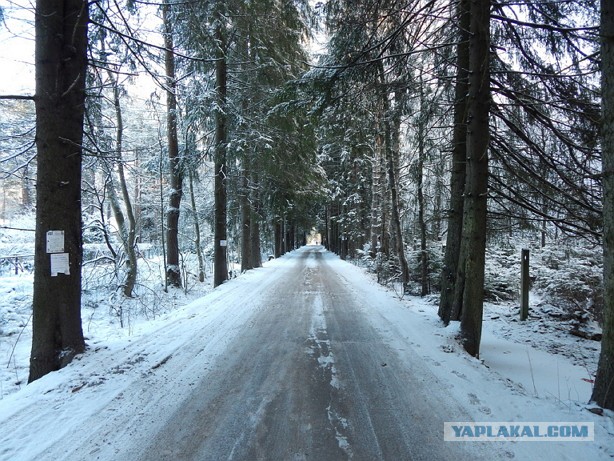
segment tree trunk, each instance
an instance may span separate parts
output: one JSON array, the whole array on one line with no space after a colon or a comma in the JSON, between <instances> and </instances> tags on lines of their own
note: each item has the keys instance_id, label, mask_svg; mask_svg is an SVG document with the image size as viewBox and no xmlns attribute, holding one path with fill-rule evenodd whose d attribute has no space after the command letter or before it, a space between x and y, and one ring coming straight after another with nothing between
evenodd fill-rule
<instances>
[{"instance_id":1,"label":"tree trunk","mask_svg":"<svg viewBox=\"0 0 614 461\"><path fill-rule=\"evenodd\" d=\"M322 232L321 230L321 243L324 247L326 250L330 251L330 247L329 238L330 235L329 230L329 211L330 211L328 206L326 206L324 212L324 228Z\"/></svg>"},{"instance_id":2,"label":"tree trunk","mask_svg":"<svg viewBox=\"0 0 614 461\"><path fill-rule=\"evenodd\" d=\"M22 198L21 203L23 210L30 211L32 207L32 199L30 191L29 164L26 164L23 169L21 179L21 184Z\"/></svg>"},{"instance_id":3,"label":"tree trunk","mask_svg":"<svg viewBox=\"0 0 614 461\"><path fill-rule=\"evenodd\" d=\"M128 229L127 240L125 244L125 249L128 259L128 268L124 284L123 292L126 297L132 297L137 278L138 268L137 264L136 241L137 234L136 231L136 220L128 190L127 183L122 162L118 166L118 172L120 180L120 186L128 220Z\"/></svg>"},{"instance_id":4,"label":"tree trunk","mask_svg":"<svg viewBox=\"0 0 614 461\"><path fill-rule=\"evenodd\" d=\"M334 253L340 255L340 239L338 219L339 219L339 206L336 200L335 202L330 203L328 209L329 209L328 218L328 236L329 250Z\"/></svg>"},{"instance_id":5,"label":"tree trunk","mask_svg":"<svg viewBox=\"0 0 614 461\"><path fill-rule=\"evenodd\" d=\"M249 197L249 184L247 166L244 166L240 199L241 213L241 272L252 269L252 235L251 233L253 229L251 222L252 212ZM243 162L247 162L246 158Z\"/></svg>"},{"instance_id":6,"label":"tree trunk","mask_svg":"<svg viewBox=\"0 0 614 461\"><path fill-rule=\"evenodd\" d=\"M223 15L219 10L224 5L218 4L216 15L216 27L215 34L217 43L215 71L216 79L216 102L215 119L216 123L215 140L215 163L214 209L214 287L218 286L225 282L228 278L227 249L227 124L227 73L226 50L226 39L224 30Z\"/></svg>"},{"instance_id":7,"label":"tree trunk","mask_svg":"<svg viewBox=\"0 0 614 461\"><path fill-rule=\"evenodd\" d=\"M162 252L164 267L164 292L168 292L168 282L167 259L167 248L166 243L164 217L165 219L165 199L164 195L165 185L164 178L165 174L164 169L164 161L162 139L159 137L160 149L160 154L158 160L158 178L159 206L159 218L160 232L159 234Z\"/></svg>"},{"instance_id":8,"label":"tree trunk","mask_svg":"<svg viewBox=\"0 0 614 461\"><path fill-rule=\"evenodd\" d=\"M381 93L384 117L384 150L386 157L389 186L391 197L391 221L394 238L395 247L401 271L401 280L405 291L408 287L409 283L409 269L405 255L400 214L400 210L397 178L399 147L398 139L400 127L400 112L398 108L391 109L387 91L385 87L383 72L383 67L380 67L380 80L383 86Z\"/></svg>"},{"instance_id":9,"label":"tree trunk","mask_svg":"<svg viewBox=\"0 0 614 461\"><path fill-rule=\"evenodd\" d=\"M170 8L169 1L165 1L162 8L164 28L165 61L167 108L167 131L170 183L171 187L168 206L166 211L167 233L167 262L166 273L168 284L175 287L182 287L179 257L179 228L180 208L183 191L183 175L178 142L176 84L174 50L174 45L171 20L169 16Z\"/></svg>"},{"instance_id":10,"label":"tree trunk","mask_svg":"<svg viewBox=\"0 0 614 461\"><path fill-rule=\"evenodd\" d=\"M286 220L285 219L284 226L285 231L284 242L284 254L292 250L292 243L293 239L292 234L292 225Z\"/></svg>"},{"instance_id":11,"label":"tree trunk","mask_svg":"<svg viewBox=\"0 0 614 461\"><path fill-rule=\"evenodd\" d=\"M429 294L428 271L427 233L427 226L425 216L424 178L425 150L425 133L426 129L425 124L425 117L420 117L418 124L418 162L416 175L417 183L418 219L419 224L420 240L420 256L421 278L421 296L425 296ZM423 115L426 110L424 103L423 95L421 93L421 108Z\"/></svg>"},{"instance_id":12,"label":"tree trunk","mask_svg":"<svg viewBox=\"0 0 614 461\"><path fill-rule=\"evenodd\" d=\"M464 280L457 279L461 249L463 211L464 203L464 191L466 179L466 167L467 107L469 56L469 31L470 23L469 0L460 0L458 5L459 27L459 43L457 47L457 71L455 91L454 120L454 126L452 144L452 168L450 180L450 197L445 254L441 280L441 289L440 302L438 314L446 325L452 320L460 320L461 303L454 301L460 299L455 296L457 285L462 294Z\"/></svg>"},{"instance_id":13,"label":"tree trunk","mask_svg":"<svg viewBox=\"0 0 614 461\"><path fill-rule=\"evenodd\" d=\"M604 315L603 334L601 342L601 350L595 382L591 399L604 408L614 410L614 0L601 0L601 47L602 69L602 101L603 113L602 136L603 188L604 192L603 207L603 214L604 228L603 235L604 257Z\"/></svg>"},{"instance_id":14,"label":"tree trunk","mask_svg":"<svg viewBox=\"0 0 614 461\"><path fill-rule=\"evenodd\" d=\"M277 218L277 220L274 224L274 252L275 258L281 257L283 253L283 218Z\"/></svg>"},{"instance_id":15,"label":"tree trunk","mask_svg":"<svg viewBox=\"0 0 614 461\"><path fill-rule=\"evenodd\" d=\"M251 226L251 246L250 255L252 259L252 267L255 268L262 267L261 243L260 240L260 225L257 214L251 218L250 222Z\"/></svg>"},{"instance_id":16,"label":"tree trunk","mask_svg":"<svg viewBox=\"0 0 614 461\"><path fill-rule=\"evenodd\" d=\"M383 144L382 137L379 133L375 139L374 155L372 167L372 192L371 215L371 243L370 256L376 259L378 251L381 251L382 241L382 212L383 208L382 204L384 195L382 191L382 172Z\"/></svg>"},{"instance_id":17,"label":"tree trunk","mask_svg":"<svg viewBox=\"0 0 614 461\"><path fill-rule=\"evenodd\" d=\"M198 264L198 278L201 283L205 281L205 271L202 248L201 243L200 230L200 226L197 209L193 183L193 173L190 168L189 175L190 199L194 223L195 241L195 250L197 254Z\"/></svg>"},{"instance_id":18,"label":"tree trunk","mask_svg":"<svg viewBox=\"0 0 614 461\"><path fill-rule=\"evenodd\" d=\"M291 246L290 251L294 251L298 248L297 241L297 232L296 225L294 222L291 224L290 231L290 238Z\"/></svg>"},{"instance_id":19,"label":"tree trunk","mask_svg":"<svg viewBox=\"0 0 614 461\"><path fill-rule=\"evenodd\" d=\"M407 289L409 282L409 271L407 261L405 255L400 216L399 209L398 189L395 168L394 160L391 156L388 160L388 173L391 195L391 206L393 230L395 235L395 242L397 257L398 257L401 271L401 279L404 289ZM392 151L388 153L392 156Z\"/></svg>"},{"instance_id":20,"label":"tree trunk","mask_svg":"<svg viewBox=\"0 0 614 461\"><path fill-rule=\"evenodd\" d=\"M123 151L123 119L120 98L120 91L116 80L110 71L109 76L113 84L114 102L117 126L116 133L116 159L121 190L128 223L127 229L124 222L120 232L123 248L127 256L127 262L128 266L123 284L123 294L127 297L132 297L137 278L136 233L136 220L127 184L122 157ZM111 177L110 182L113 189L113 196L117 200L115 193L112 172L111 168L109 172ZM114 209L117 218L117 210L120 209L119 203L116 203Z\"/></svg>"},{"instance_id":21,"label":"tree trunk","mask_svg":"<svg viewBox=\"0 0 614 461\"><path fill-rule=\"evenodd\" d=\"M253 214L250 221L251 229L250 233L251 235L251 246L250 255L252 259L252 267L257 268L262 266L261 244L260 237L260 202L258 184L258 177L256 173L252 171L252 185L254 189L252 208Z\"/></svg>"},{"instance_id":22,"label":"tree trunk","mask_svg":"<svg viewBox=\"0 0 614 461\"><path fill-rule=\"evenodd\" d=\"M442 224L443 200L444 188L445 166L446 162L444 154L440 150L436 155L434 170L434 200L433 211L431 219L431 234L437 241L441 241L442 233Z\"/></svg>"},{"instance_id":23,"label":"tree trunk","mask_svg":"<svg viewBox=\"0 0 614 461\"><path fill-rule=\"evenodd\" d=\"M136 238L135 236L137 242L142 242L143 237L142 232L142 192L141 183L142 179L140 174L136 174L134 180L134 206L133 206L136 225ZM135 148L135 171L141 171L140 158L140 152L139 148Z\"/></svg>"},{"instance_id":24,"label":"tree trunk","mask_svg":"<svg viewBox=\"0 0 614 461\"><path fill-rule=\"evenodd\" d=\"M479 357L483 310L485 257L487 222L488 164L490 93L490 71L489 58L490 36L490 0L471 0L471 6L469 94L467 143L467 179L464 208L462 244L464 248L465 281L462 301L463 311L461 319L461 336L464 348L472 356Z\"/></svg>"},{"instance_id":25,"label":"tree trunk","mask_svg":"<svg viewBox=\"0 0 614 461\"><path fill-rule=\"evenodd\" d=\"M112 167L105 163L103 167L105 170L107 175L107 179L105 183L106 195L108 198L108 202L115 218L115 222L122 246L125 250L128 232L126 228L126 220L118 197L114 178L113 176ZM120 279L120 274L119 266L121 258L119 253L114 249L112 247L111 239L105 229L107 246L112 250L116 271L116 277ZM122 286L124 281L122 279Z\"/></svg>"},{"instance_id":26,"label":"tree trunk","mask_svg":"<svg viewBox=\"0 0 614 461\"><path fill-rule=\"evenodd\" d=\"M37 0L35 20L36 104L37 185L34 288L33 297L33 332L29 383L67 364L75 355L84 351L85 347L81 321L81 274L82 252L81 203L81 177L85 90L85 79L87 68L87 46L88 2L81 0ZM48 248L47 242L48 231L63 231L64 247ZM68 256L68 273L52 273L51 269L61 269L50 262Z\"/></svg>"}]
</instances>

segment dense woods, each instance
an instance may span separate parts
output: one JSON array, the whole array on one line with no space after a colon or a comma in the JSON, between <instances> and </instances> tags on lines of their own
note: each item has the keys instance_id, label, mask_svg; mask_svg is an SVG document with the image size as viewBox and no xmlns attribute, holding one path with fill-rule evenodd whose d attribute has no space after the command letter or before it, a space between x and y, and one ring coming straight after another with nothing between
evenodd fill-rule
<instances>
[{"instance_id":1,"label":"dense woods","mask_svg":"<svg viewBox=\"0 0 614 461\"><path fill-rule=\"evenodd\" d=\"M610 175L612 151L611 12L611 2L576 1L494 2L487 0L425 1L373 0L324 2L260 0L161 1L115 0L36 3L36 94L2 96L1 139L5 212L30 213L36 196L36 247L31 381L60 367L83 349L79 297L82 267L92 261L111 270L120 296L139 297L140 269L146 247L162 258L164 268L156 289L173 290L208 282L218 286L239 272L261 267L263 259L280 256L308 242L316 242L375 273L379 282L393 287L400 293L436 297L442 323L461 321L461 342L468 353L479 358L483 300L518 299L518 281L508 273L518 268L521 247L532 248L543 262L544 273L533 273L533 287L553 296L569 311L580 310L603 324L602 354L593 399L602 406L614 409L613 306L611 282L612 214ZM57 254L68 254L70 274L51 274L46 235L64 229L65 247ZM82 242L102 247L95 258L83 257ZM570 262L577 257L591 267L584 271ZM556 281L546 269L563 273Z\"/></svg>"}]
</instances>

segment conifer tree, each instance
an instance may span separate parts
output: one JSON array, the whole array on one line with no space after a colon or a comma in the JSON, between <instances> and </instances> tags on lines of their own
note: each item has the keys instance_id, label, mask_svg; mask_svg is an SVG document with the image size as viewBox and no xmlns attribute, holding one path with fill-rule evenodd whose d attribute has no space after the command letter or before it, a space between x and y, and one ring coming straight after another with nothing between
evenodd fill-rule
<instances>
[{"instance_id":1,"label":"conifer tree","mask_svg":"<svg viewBox=\"0 0 614 461\"><path fill-rule=\"evenodd\" d=\"M33 381L64 366L85 349L81 320L81 274L82 252L81 207L81 170L87 60L87 46L88 2L81 0L38 0L36 4L36 46L35 50L36 76L37 175L35 267L33 305L33 333L29 380Z\"/></svg>"},{"instance_id":2,"label":"conifer tree","mask_svg":"<svg viewBox=\"0 0 614 461\"><path fill-rule=\"evenodd\" d=\"M601 44L602 68L603 122L602 134L603 140L603 176L604 198L603 208L604 230L603 240L604 250L604 316L603 335L601 343L601 350L595 382L591 399L604 408L614 410L614 0L601 0Z\"/></svg>"}]
</instances>

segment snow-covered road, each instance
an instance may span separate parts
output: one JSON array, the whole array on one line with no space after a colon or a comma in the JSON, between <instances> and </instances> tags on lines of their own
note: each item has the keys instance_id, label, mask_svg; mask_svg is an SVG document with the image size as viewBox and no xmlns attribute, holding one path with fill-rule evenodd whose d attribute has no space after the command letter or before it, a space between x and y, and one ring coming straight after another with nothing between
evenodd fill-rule
<instances>
[{"instance_id":1,"label":"snow-covered road","mask_svg":"<svg viewBox=\"0 0 614 461\"><path fill-rule=\"evenodd\" d=\"M532 404L524 395L514 395L494 377L484 378L485 367L453 353L427 337L405 320L408 311L405 305L364 276L360 271L317 246L308 246L224 285L169 320L161 321L159 329L123 346L91 351L65 369L44 378L0 402L0 460L322 460L549 459L548 454L564 459L584 450L577 442L571 451L561 444L444 443L443 422L484 420L509 421L524 415L535 421L538 414L561 420L550 408L527 413ZM602 453L594 442L587 453ZM502 391L510 404L501 407Z\"/></svg>"},{"instance_id":2,"label":"snow-covered road","mask_svg":"<svg viewBox=\"0 0 614 461\"><path fill-rule=\"evenodd\" d=\"M419 358L409 363L401 361L375 325L371 324L365 312L374 308L366 294L345 279L327 262L333 259L319 248L309 247L295 254L285 271L264 289L243 293L243 301L229 309L249 309L253 314L206 376L195 384L193 390L170 415L165 425L135 458L144 460L175 459L218 460L226 459L319 460L362 459L366 460L441 459L464 459L458 452L459 446L445 445L440 435L445 420L466 420L469 416L444 399L445 390L421 363Z\"/></svg>"}]
</instances>

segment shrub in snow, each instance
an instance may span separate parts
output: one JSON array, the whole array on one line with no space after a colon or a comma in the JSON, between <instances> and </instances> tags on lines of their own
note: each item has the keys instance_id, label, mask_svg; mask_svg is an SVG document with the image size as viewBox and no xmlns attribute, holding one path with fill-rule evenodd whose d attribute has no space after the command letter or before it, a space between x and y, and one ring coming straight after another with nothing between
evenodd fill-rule
<instances>
[{"instance_id":1,"label":"shrub in snow","mask_svg":"<svg viewBox=\"0 0 614 461\"><path fill-rule=\"evenodd\" d=\"M402 275L398 258L392 254L389 258L383 253L379 252L375 259L375 263L378 282L385 286L401 281L401 275Z\"/></svg>"},{"instance_id":2,"label":"shrub in snow","mask_svg":"<svg viewBox=\"0 0 614 461\"><path fill-rule=\"evenodd\" d=\"M545 303L558 308L566 313L565 318L594 318L602 323L603 290L602 279L603 264L601 248L587 248L579 246L564 246L557 244L542 248L532 249L530 256L530 277L533 291L540 296ZM485 278L485 299L492 302L514 301L519 299L520 289L520 258L522 245L516 246L490 246L486 253ZM366 245L353 262L376 274L379 283L389 285L400 280L400 272L397 259L393 257L389 259L379 252L375 259L370 256L370 245ZM433 292L438 291L443 264L444 252L439 242L430 242L428 247L429 269L429 283ZM420 293L421 271L421 251L417 248L407 248L406 252L411 278L409 289L410 293Z\"/></svg>"},{"instance_id":3,"label":"shrub in snow","mask_svg":"<svg viewBox=\"0 0 614 461\"><path fill-rule=\"evenodd\" d=\"M549 246L536 253L532 260L532 275L534 279L533 289L541 295L546 302L555 306L563 308L571 315L577 310L589 313L601 322L603 306L603 262L601 248L596 248Z\"/></svg>"},{"instance_id":4,"label":"shrub in snow","mask_svg":"<svg viewBox=\"0 0 614 461\"><path fill-rule=\"evenodd\" d=\"M441 242L435 241L434 242L428 241L427 247L428 284L431 292L440 290L441 273L443 268L444 251ZM409 292L419 294L421 290L422 264L422 251L416 244L414 247L406 249L407 258L410 274L410 285Z\"/></svg>"},{"instance_id":5,"label":"shrub in snow","mask_svg":"<svg viewBox=\"0 0 614 461\"><path fill-rule=\"evenodd\" d=\"M373 258L372 259L370 255L370 251L371 245L367 243L363 247L362 249L357 249L355 258L348 257L347 260L360 267L364 268L370 272L375 272L375 266Z\"/></svg>"},{"instance_id":6,"label":"shrub in snow","mask_svg":"<svg viewBox=\"0 0 614 461\"><path fill-rule=\"evenodd\" d=\"M485 299L493 302L514 300L519 297L520 279L520 249L500 247L487 249L486 254L485 272L484 293Z\"/></svg>"},{"instance_id":7,"label":"shrub in snow","mask_svg":"<svg viewBox=\"0 0 614 461\"><path fill-rule=\"evenodd\" d=\"M603 296L602 276L603 266L601 248L586 248L579 246L550 245L544 248L533 249L530 254L530 269L531 289L542 298L545 303L563 310L566 318L577 317L576 311L586 313L600 321L602 316ZM487 249L485 273L485 299L492 301L518 300L520 285L520 246L511 248L497 247Z\"/></svg>"}]
</instances>

